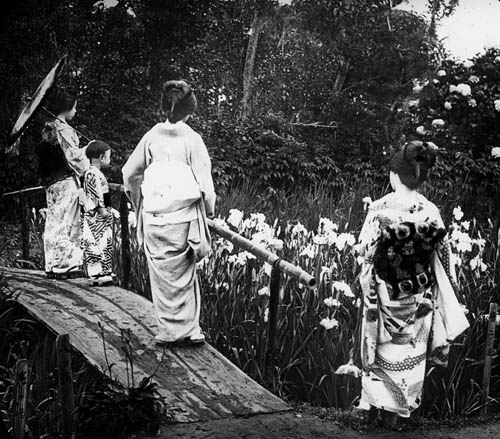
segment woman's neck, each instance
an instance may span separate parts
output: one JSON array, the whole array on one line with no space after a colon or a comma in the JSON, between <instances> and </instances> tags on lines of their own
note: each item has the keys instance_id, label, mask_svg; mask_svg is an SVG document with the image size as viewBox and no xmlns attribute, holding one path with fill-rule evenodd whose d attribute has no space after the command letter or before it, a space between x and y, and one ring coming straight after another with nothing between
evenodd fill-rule
<instances>
[{"instance_id":1,"label":"woman's neck","mask_svg":"<svg viewBox=\"0 0 500 439\"><path fill-rule=\"evenodd\" d=\"M396 187L394 191L395 194L398 199L408 201L412 203L416 203L418 196L418 192L414 189L412 189L402 184Z\"/></svg>"},{"instance_id":2,"label":"woman's neck","mask_svg":"<svg viewBox=\"0 0 500 439\"><path fill-rule=\"evenodd\" d=\"M64 114L60 114L57 116L57 120L58 119L63 122L66 123L67 123L67 122L66 118Z\"/></svg>"},{"instance_id":3,"label":"woman's neck","mask_svg":"<svg viewBox=\"0 0 500 439\"><path fill-rule=\"evenodd\" d=\"M101 170L101 163L100 159L91 159L91 165L95 167L99 170Z\"/></svg>"}]
</instances>

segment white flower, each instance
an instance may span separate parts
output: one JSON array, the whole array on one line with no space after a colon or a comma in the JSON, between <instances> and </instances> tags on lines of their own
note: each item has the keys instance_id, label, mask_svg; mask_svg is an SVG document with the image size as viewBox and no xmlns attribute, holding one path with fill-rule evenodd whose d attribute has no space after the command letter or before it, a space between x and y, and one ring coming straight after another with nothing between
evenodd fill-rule
<instances>
[{"instance_id":1,"label":"white flower","mask_svg":"<svg viewBox=\"0 0 500 439\"><path fill-rule=\"evenodd\" d=\"M494 101L495 110L498 112L500 112L500 99L498 99Z\"/></svg>"},{"instance_id":2,"label":"white flower","mask_svg":"<svg viewBox=\"0 0 500 439\"><path fill-rule=\"evenodd\" d=\"M358 367L353 364L352 360L351 359L348 363L340 366L338 368L335 372L336 375L350 375L355 377L359 377L361 375L361 371Z\"/></svg>"},{"instance_id":3,"label":"white flower","mask_svg":"<svg viewBox=\"0 0 500 439\"><path fill-rule=\"evenodd\" d=\"M317 245L324 245L328 244L328 237L324 235L317 235L313 237L313 243Z\"/></svg>"},{"instance_id":4,"label":"white flower","mask_svg":"<svg viewBox=\"0 0 500 439\"><path fill-rule=\"evenodd\" d=\"M338 229L338 225L334 223L328 218L320 218L318 229L318 233L327 233L331 231L337 231Z\"/></svg>"},{"instance_id":5,"label":"white flower","mask_svg":"<svg viewBox=\"0 0 500 439\"><path fill-rule=\"evenodd\" d=\"M468 80L469 82L474 83L478 83L479 81L479 77L475 76L476 75L471 75Z\"/></svg>"},{"instance_id":6,"label":"white flower","mask_svg":"<svg viewBox=\"0 0 500 439\"><path fill-rule=\"evenodd\" d=\"M439 80L434 78L433 81L434 84L438 84L441 82Z\"/></svg>"},{"instance_id":7,"label":"white flower","mask_svg":"<svg viewBox=\"0 0 500 439\"><path fill-rule=\"evenodd\" d=\"M469 99L468 102L469 106L473 107L474 109L477 105L477 101L473 98Z\"/></svg>"},{"instance_id":8,"label":"white flower","mask_svg":"<svg viewBox=\"0 0 500 439\"><path fill-rule=\"evenodd\" d=\"M275 238L273 237L268 240L268 246L275 250L282 250L283 248L283 242L281 239Z\"/></svg>"},{"instance_id":9,"label":"white flower","mask_svg":"<svg viewBox=\"0 0 500 439\"><path fill-rule=\"evenodd\" d=\"M269 313L269 309L268 307L264 310L264 314L263 318L264 322L268 322Z\"/></svg>"},{"instance_id":10,"label":"white flower","mask_svg":"<svg viewBox=\"0 0 500 439\"><path fill-rule=\"evenodd\" d=\"M266 286L258 290L258 295L261 296L270 296L270 291L269 286Z\"/></svg>"},{"instance_id":11,"label":"white flower","mask_svg":"<svg viewBox=\"0 0 500 439\"><path fill-rule=\"evenodd\" d=\"M457 91L457 86L454 85L450 85L449 88L449 93L453 93L453 92Z\"/></svg>"},{"instance_id":12,"label":"white flower","mask_svg":"<svg viewBox=\"0 0 500 439\"><path fill-rule=\"evenodd\" d=\"M447 110L451 110L452 106L453 105L449 102L447 100L444 104L444 108Z\"/></svg>"},{"instance_id":13,"label":"white flower","mask_svg":"<svg viewBox=\"0 0 500 439\"><path fill-rule=\"evenodd\" d=\"M445 70L442 69L437 72L437 76L440 77L446 76L446 74L447 74Z\"/></svg>"},{"instance_id":14,"label":"white flower","mask_svg":"<svg viewBox=\"0 0 500 439\"><path fill-rule=\"evenodd\" d=\"M346 245L351 247L355 244L356 240L354 236L352 234L346 233L341 233L341 234L337 236L337 238L335 242L335 244L338 250L342 251L345 247Z\"/></svg>"},{"instance_id":15,"label":"white flower","mask_svg":"<svg viewBox=\"0 0 500 439\"><path fill-rule=\"evenodd\" d=\"M495 158L500 158L500 147L493 147L491 151L491 155Z\"/></svg>"},{"instance_id":16,"label":"white flower","mask_svg":"<svg viewBox=\"0 0 500 439\"><path fill-rule=\"evenodd\" d=\"M337 281L333 283L332 287L337 290L341 292L344 296L352 298L356 296L352 293L351 287L345 282L341 281Z\"/></svg>"},{"instance_id":17,"label":"white flower","mask_svg":"<svg viewBox=\"0 0 500 439\"><path fill-rule=\"evenodd\" d=\"M324 299L324 304L329 307L339 307L340 305L340 303L338 299L334 299L333 297L329 297Z\"/></svg>"},{"instance_id":18,"label":"white flower","mask_svg":"<svg viewBox=\"0 0 500 439\"><path fill-rule=\"evenodd\" d=\"M408 102L408 106L411 107L416 107L418 106L420 101L419 99L414 99L416 100L411 100Z\"/></svg>"},{"instance_id":19,"label":"white flower","mask_svg":"<svg viewBox=\"0 0 500 439\"><path fill-rule=\"evenodd\" d=\"M243 217L243 212L237 209L230 209L229 214L230 212L228 219L227 217L227 222L231 225L236 228L241 224Z\"/></svg>"},{"instance_id":20,"label":"white flower","mask_svg":"<svg viewBox=\"0 0 500 439\"><path fill-rule=\"evenodd\" d=\"M460 306L462 309L462 310L466 316L469 312L469 310L464 304L460 304Z\"/></svg>"},{"instance_id":21,"label":"white flower","mask_svg":"<svg viewBox=\"0 0 500 439\"><path fill-rule=\"evenodd\" d=\"M479 255L477 255L477 256L471 259L469 263L471 269L475 271L478 266L479 262Z\"/></svg>"},{"instance_id":22,"label":"white flower","mask_svg":"<svg viewBox=\"0 0 500 439\"><path fill-rule=\"evenodd\" d=\"M315 248L311 245L309 244L304 248L300 254L300 256L305 256L311 259L313 259L316 253Z\"/></svg>"},{"instance_id":23,"label":"white flower","mask_svg":"<svg viewBox=\"0 0 500 439\"><path fill-rule=\"evenodd\" d=\"M324 318L320 321L320 325L324 327L327 330L334 329L332 328L338 327L339 323L338 322L335 318Z\"/></svg>"},{"instance_id":24,"label":"white flower","mask_svg":"<svg viewBox=\"0 0 500 439\"><path fill-rule=\"evenodd\" d=\"M453 215L456 220L456 221L460 221L463 218L464 214L460 206L453 208Z\"/></svg>"},{"instance_id":25,"label":"white flower","mask_svg":"<svg viewBox=\"0 0 500 439\"><path fill-rule=\"evenodd\" d=\"M473 66L475 64L470 60L468 60L463 63L463 64L465 68L469 68Z\"/></svg>"},{"instance_id":26,"label":"white flower","mask_svg":"<svg viewBox=\"0 0 500 439\"><path fill-rule=\"evenodd\" d=\"M330 246L334 245L337 239L338 234L334 231L332 230L327 233L327 241L329 246Z\"/></svg>"},{"instance_id":27,"label":"white flower","mask_svg":"<svg viewBox=\"0 0 500 439\"><path fill-rule=\"evenodd\" d=\"M135 212L129 212L128 217L128 223L130 227L135 228L136 228L136 216Z\"/></svg>"},{"instance_id":28,"label":"white flower","mask_svg":"<svg viewBox=\"0 0 500 439\"><path fill-rule=\"evenodd\" d=\"M416 130L417 134L421 135L425 135L426 134L426 130L425 130L424 126L420 125L422 126L417 127Z\"/></svg>"},{"instance_id":29,"label":"white flower","mask_svg":"<svg viewBox=\"0 0 500 439\"><path fill-rule=\"evenodd\" d=\"M441 127L445 125L445 123L443 119L434 119L432 122L432 126L437 127Z\"/></svg>"},{"instance_id":30,"label":"white flower","mask_svg":"<svg viewBox=\"0 0 500 439\"><path fill-rule=\"evenodd\" d=\"M359 255L360 256L357 256L356 260L358 264L358 265L362 266L365 260L365 258L364 257Z\"/></svg>"},{"instance_id":31,"label":"white flower","mask_svg":"<svg viewBox=\"0 0 500 439\"><path fill-rule=\"evenodd\" d=\"M413 84L414 84L412 91L415 93L420 93L423 89L423 88L429 84L429 81L427 80L423 82L421 82L417 80L413 80Z\"/></svg>"},{"instance_id":32,"label":"white flower","mask_svg":"<svg viewBox=\"0 0 500 439\"><path fill-rule=\"evenodd\" d=\"M293 227L291 232L292 236L297 235L306 235L308 232L306 228L299 222Z\"/></svg>"},{"instance_id":33,"label":"white flower","mask_svg":"<svg viewBox=\"0 0 500 439\"><path fill-rule=\"evenodd\" d=\"M363 208L365 212L373 202L371 198L372 197L367 196L362 199L363 204Z\"/></svg>"},{"instance_id":34,"label":"white flower","mask_svg":"<svg viewBox=\"0 0 500 439\"><path fill-rule=\"evenodd\" d=\"M495 62L500 62L500 56L496 56L495 58Z\"/></svg>"},{"instance_id":35,"label":"white flower","mask_svg":"<svg viewBox=\"0 0 500 439\"><path fill-rule=\"evenodd\" d=\"M261 213L253 213L250 215L251 219L255 220L257 225L263 225L261 224L265 223L265 215Z\"/></svg>"},{"instance_id":36,"label":"white flower","mask_svg":"<svg viewBox=\"0 0 500 439\"><path fill-rule=\"evenodd\" d=\"M470 228L470 221L464 221L461 223L461 227L466 230L468 231Z\"/></svg>"},{"instance_id":37,"label":"white flower","mask_svg":"<svg viewBox=\"0 0 500 439\"><path fill-rule=\"evenodd\" d=\"M460 83L456 88L456 92L460 93L464 96L468 96L471 95L471 89L470 85L462 83Z\"/></svg>"}]
</instances>

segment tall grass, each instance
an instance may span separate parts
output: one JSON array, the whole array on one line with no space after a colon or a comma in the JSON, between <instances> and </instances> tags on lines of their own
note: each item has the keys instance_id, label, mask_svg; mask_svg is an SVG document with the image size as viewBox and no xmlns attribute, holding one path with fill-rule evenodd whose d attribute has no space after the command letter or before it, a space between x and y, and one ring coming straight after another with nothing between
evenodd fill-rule
<instances>
[{"instance_id":1,"label":"tall grass","mask_svg":"<svg viewBox=\"0 0 500 439\"><path fill-rule=\"evenodd\" d=\"M277 339L277 358L271 362L268 356L267 320L269 268L254 259L236 260L239 251L215 236L212 255L200 264L199 271L202 290L202 323L211 344L248 374L280 396L296 401L305 401L320 405L347 408L355 402L359 394L360 382L354 377L334 375L334 371L348 360L358 328L359 314L356 297L350 298L334 287L336 281L346 282L358 296L356 277L359 269L352 245L338 246L320 246L320 250L309 256L302 251L312 245L321 218L328 218L338 225L338 233L357 235L365 217L363 197L379 198L388 191L388 185L374 185L358 176L352 181L344 181L339 185L323 184L308 190L285 193L271 188L263 189L257 185L243 184L230 188L218 201L218 216L226 219L231 209L240 209L247 217L253 213L264 213L273 235L284 242L283 250L276 250L285 259L316 275L320 281L318 289L308 290L289 279L282 278ZM496 241L488 240L482 254L487 270L483 272L471 269L469 262L478 249L463 255L463 263L458 272L459 289L456 294L469 311L470 329L453 344L448 367L429 365L419 414L442 419L476 414L480 406L479 400L486 332L485 316L490 302L500 300L495 275L498 251ZM131 227L132 289L150 298L148 272L145 257L135 238L135 230ZM424 191L426 196L440 207L445 223L450 224L453 210L457 205L474 206L474 200L465 199L459 189L445 197L439 188L428 187ZM465 209L466 219L471 220L469 232L471 236L487 238L495 235L493 223L489 218L472 218L476 212ZM500 362L497 354L494 361L490 394L492 399L491 410L499 409L495 403L500 397ZM326 317L337 319L339 326L328 331L319 323ZM119 229L117 224L115 269L120 273L119 254L120 248ZM310 232L298 237L291 231L299 222ZM337 298L341 305L334 310L325 305L324 298ZM257 229L247 228L244 232L250 238ZM497 336L496 349L500 346Z\"/></svg>"}]
</instances>

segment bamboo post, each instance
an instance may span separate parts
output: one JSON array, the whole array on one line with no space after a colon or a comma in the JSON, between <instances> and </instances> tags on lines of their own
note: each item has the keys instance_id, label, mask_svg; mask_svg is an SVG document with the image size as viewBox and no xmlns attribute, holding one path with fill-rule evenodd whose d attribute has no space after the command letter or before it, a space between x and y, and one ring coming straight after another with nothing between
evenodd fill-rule
<instances>
[{"instance_id":1,"label":"bamboo post","mask_svg":"<svg viewBox=\"0 0 500 439\"><path fill-rule=\"evenodd\" d=\"M21 359L16 362L15 369L15 388L14 411L13 434L15 439L24 439L25 433L26 413L28 396L29 376L29 370L28 361L25 359Z\"/></svg>"},{"instance_id":2,"label":"bamboo post","mask_svg":"<svg viewBox=\"0 0 500 439\"><path fill-rule=\"evenodd\" d=\"M122 287L125 289L129 289L130 279L131 262L130 255L130 241L129 230L128 217L129 213L127 203L128 203L128 199L125 192L121 192L120 197L120 203L119 207L121 231L121 253L123 277L123 283Z\"/></svg>"},{"instance_id":3,"label":"bamboo post","mask_svg":"<svg viewBox=\"0 0 500 439\"><path fill-rule=\"evenodd\" d=\"M23 200L21 204L21 215L22 237L22 256L24 260L29 260L30 256L30 210L26 200Z\"/></svg>"},{"instance_id":4,"label":"bamboo post","mask_svg":"<svg viewBox=\"0 0 500 439\"><path fill-rule=\"evenodd\" d=\"M276 262L273 266L271 273L270 286L269 314L268 327L268 347L267 351L268 365L268 370L271 371L273 370L276 358L276 340L278 316L280 293L280 271Z\"/></svg>"},{"instance_id":5,"label":"bamboo post","mask_svg":"<svg viewBox=\"0 0 500 439\"><path fill-rule=\"evenodd\" d=\"M56 340L57 356L58 378L58 388L62 414L62 437L69 439L72 437L73 423L74 403L73 380L71 362L71 349L68 334L63 334L58 336Z\"/></svg>"},{"instance_id":6,"label":"bamboo post","mask_svg":"<svg viewBox=\"0 0 500 439\"><path fill-rule=\"evenodd\" d=\"M483 374L481 401L481 415L485 417L487 413L490 381L491 375L492 361L494 353L494 346L496 323L496 319L498 306L497 303L490 303L489 314L487 333Z\"/></svg>"}]
</instances>

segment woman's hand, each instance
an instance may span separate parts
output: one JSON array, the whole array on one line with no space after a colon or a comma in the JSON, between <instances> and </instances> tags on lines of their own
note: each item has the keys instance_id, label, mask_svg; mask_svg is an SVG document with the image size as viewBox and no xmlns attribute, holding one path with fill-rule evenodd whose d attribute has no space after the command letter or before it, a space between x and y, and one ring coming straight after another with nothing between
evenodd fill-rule
<instances>
[{"instance_id":1,"label":"woman's hand","mask_svg":"<svg viewBox=\"0 0 500 439\"><path fill-rule=\"evenodd\" d=\"M100 207L98 208L98 212L103 218L107 219L111 217L112 217L112 212L108 209L104 207Z\"/></svg>"}]
</instances>

